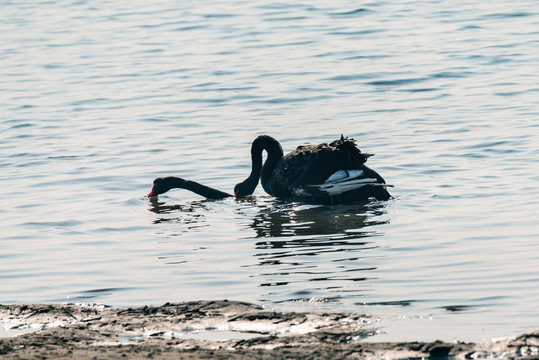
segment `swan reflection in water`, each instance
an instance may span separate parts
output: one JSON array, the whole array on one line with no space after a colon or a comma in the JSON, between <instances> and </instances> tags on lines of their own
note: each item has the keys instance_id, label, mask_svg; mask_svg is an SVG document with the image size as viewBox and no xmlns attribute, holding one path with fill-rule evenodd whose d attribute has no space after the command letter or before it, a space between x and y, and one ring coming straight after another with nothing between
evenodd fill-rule
<instances>
[{"instance_id":1,"label":"swan reflection in water","mask_svg":"<svg viewBox=\"0 0 539 360\"><path fill-rule=\"evenodd\" d=\"M246 204L249 209L256 208L257 210L254 216L244 211L245 207L235 210L242 218L253 218L248 226L255 231L255 238L265 237L263 238L296 237L328 235L351 237L372 236L376 233L359 230L370 226L385 224L389 221L377 219L386 213L386 202L375 202L359 204L339 205L314 205L274 201L267 198L260 202L253 198L242 202L242 206ZM205 214L211 216L211 205L221 202L220 200L202 200L194 201L183 204L168 204L164 202L152 197L150 211L162 216L154 220L154 224L168 221L186 223L203 223L208 221Z\"/></svg>"},{"instance_id":2,"label":"swan reflection in water","mask_svg":"<svg viewBox=\"0 0 539 360\"><path fill-rule=\"evenodd\" d=\"M379 226L388 223L386 212L388 202L368 202L363 204L326 206L276 201L274 198L258 197L239 202L203 200L179 205L169 205L163 202L152 201L151 211L159 215L155 223L170 221L186 226L178 226L175 231L185 234L198 227L198 231L208 231L209 237L213 233L226 230L213 223L213 217L228 212L225 216L229 222L235 222L237 231L226 235L231 239L245 240L250 238L257 239L254 243L254 255L256 262L241 267L250 269L247 276L257 278L259 287L271 287L270 292L263 295L264 301L281 302L320 298L326 301L337 301L344 296L362 296L366 290L364 285L359 285L370 278L372 271L378 268L377 256L373 252L378 246L372 237L383 235ZM245 259L237 259L237 262L245 264ZM203 230L199 227L209 227Z\"/></svg>"},{"instance_id":3,"label":"swan reflection in water","mask_svg":"<svg viewBox=\"0 0 539 360\"><path fill-rule=\"evenodd\" d=\"M361 205L318 206L284 203L259 209L249 226L255 231L258 240L255 244L257 263L253 267L264 268L258 275L262 280L259 286L272 288L267 295L274 302L309 301L322 298L324 302L338 301L344 297L362 296L365 290L365 285L360 285L370 278L370 272L377 269L377 263L369 252L377 247L372 237L382 235L374 226L388 223L383 219L386 203L374 202Z\"/></svg>"},{"instance_id":4,"label":"swan reflection in water","mask_svg":"<svg viewBox=\"0 0 539 360\"><path fill-rule=\"evenodd\" d=\"M312 205L282 202L274 204L270 207L265 206L259 207L259 211L254 217L251 226L256 231L256 237L310 236L345 234L350 231L360 229L372 225L379 225L387 222L373 219L373 217L385 214L384 203L379 202L356 205L335 205L331 206L321 205Z\"/></svg>"}]
</instances>

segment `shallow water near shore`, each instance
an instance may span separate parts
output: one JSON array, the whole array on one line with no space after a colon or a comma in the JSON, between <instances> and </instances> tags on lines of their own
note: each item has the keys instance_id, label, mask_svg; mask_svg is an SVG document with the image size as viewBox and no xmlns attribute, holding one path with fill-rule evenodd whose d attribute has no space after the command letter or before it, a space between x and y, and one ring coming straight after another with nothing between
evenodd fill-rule
<instances>
[{"instance_id":1,"label":"shallow water near shore","mask_svg":"<svg viewBox=\"0 0 539 360\"><path fill-rule=\"evenodd\" d=\"M353 312L380 315L378 340L451 340L479 341L536 330L539 323L539 205L538 138L539 14L533 1L497 1L481 4L457 1L449 9L436 2L326 2L294 3L216 1L204 4L150 3L65 2L9 3L2 5L2 51L0 135L0 304L96 302L120 307L204 299L246 300L276 310ZM287 153L299 145L332 141L342 134L355 138L363 151L377 154L367 162L392 185L392 201L353 205L322 206L276 201L258 188L251 199L210 201L177 189L154 200L145 197L155 176L176 175L230 192L250 171L250 142L261 133L277 138Z\"/></svg>"}]
</instances>

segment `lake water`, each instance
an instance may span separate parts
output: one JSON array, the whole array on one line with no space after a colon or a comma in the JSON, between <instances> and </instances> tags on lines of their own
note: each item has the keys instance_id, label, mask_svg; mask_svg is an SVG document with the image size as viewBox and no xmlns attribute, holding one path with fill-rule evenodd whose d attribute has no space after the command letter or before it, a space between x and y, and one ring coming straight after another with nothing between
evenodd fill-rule
<instances>
[{"instance_id":1,"label":"lake water","mask_svg":"<svg viewBox=\"0 0 539 360\"><path fill-rule=\"evenodd\" d=\"M411 1L332 1L287 2L257 1L162 2L51 1L3 2L0 26L0 127L0 303L35 303L94 302L123 306L222 298L253 302L271 309L302 311L347 311L380 315L381 334L370 340L454 340L479 341L539 329L539 14L536 1ZM287 153L299 145L332 141L342 134L355 138L363 151L377 154L367 162L392 185L393 201L328 207L276 201L258 188L251 200L206 201L188 191L174 190L152 202L146 197L155 176L176 175L230 192L250 172L250 142L261 133L277 138Z\"/></svg>"}]
</instances>

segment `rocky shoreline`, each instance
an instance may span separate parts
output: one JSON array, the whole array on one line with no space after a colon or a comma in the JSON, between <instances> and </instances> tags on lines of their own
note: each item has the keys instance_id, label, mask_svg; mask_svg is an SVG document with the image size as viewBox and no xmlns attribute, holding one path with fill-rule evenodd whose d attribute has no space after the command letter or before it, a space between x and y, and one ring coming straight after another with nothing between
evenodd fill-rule
<instances>
[{"instance_id":1,"label":"rocky shoreline","mask_svg":"<svg viewBox=\"0 0 539 360\"><path fill-rule=\"evenodd\" d=\"M267 311L255 305L233 301L220 300L167 304L156 307L146 306L138 308L121 309L92 304L50 305L0 305L0 326L9 333L28 332L17 336L0 338L0 359L65 359L69 358L86 359L144 359L148 358L169 359L183 358L188 359L275 359L279 358L296 359L402 359L417 358L454 359L495 358L514 359L518 358L539 359L539 331L493 342L483 343L407 342L397 343L377 343L368 341L375 330L375 318L371 316L341 313L291 313Z\"/></svg>"}]
</instances>

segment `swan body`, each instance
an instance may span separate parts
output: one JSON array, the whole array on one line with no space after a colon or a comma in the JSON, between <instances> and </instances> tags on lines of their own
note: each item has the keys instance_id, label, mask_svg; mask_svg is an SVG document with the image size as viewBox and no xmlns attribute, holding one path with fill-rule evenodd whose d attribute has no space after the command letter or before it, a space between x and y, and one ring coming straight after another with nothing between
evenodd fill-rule
<instances>
[{"instance_id":1,"label":"swan body","mask_svg":"<svg viewBox=\"0 0 539 360\"><path fill-rule=\"evenodd\" d=\"M285 156L280 145L273 137L262 135L253 141L251 149L252 167L251 173L247 179L235 186L234 193L236 198L252 194L260 180L264 189L267 193L276 197L315 203L335 204L364 201L372 197L381 200L386 200L391 197L386 188L388 186L379 174L365 165L367 159L371 154L363 153L356 147L355 140L343 137L328 144L300 146ZM268 157L262 166L262 151L267 151Z\"/></svg>"}]
</instances>

